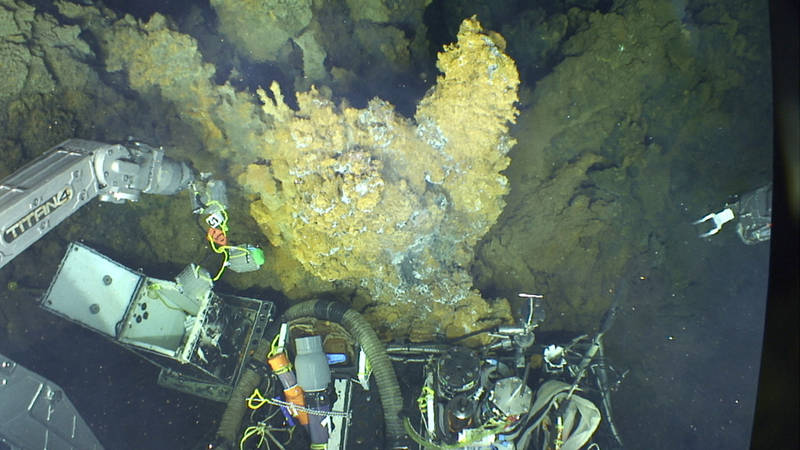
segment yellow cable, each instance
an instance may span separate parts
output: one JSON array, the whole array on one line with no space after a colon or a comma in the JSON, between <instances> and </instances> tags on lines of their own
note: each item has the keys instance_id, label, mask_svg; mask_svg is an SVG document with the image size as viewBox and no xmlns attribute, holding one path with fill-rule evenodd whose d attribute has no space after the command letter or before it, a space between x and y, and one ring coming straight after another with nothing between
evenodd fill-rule
<instances>
[{"instance_id":1,"label":"yellow cable","mask_svg":"<svg viewBox=\"0 0 800 450\"><path fill-rule=\"evenodd\" d=\"M214 252L223 255L223 261L218 272L211 280L216 281L220 278L226 267L229 259L229 252L227 249L231 247L227 246L223 246L217 247L216 244L211 236L207 234L207 239L209 242L210 246Z\"/></svg>"},{"instance_id":2,"label":"yellow cable","mask_svg":"<svg viewBox=\"0 0 800 450\"><path fill-rule=\"evenodd\" d=\"M211 236L207 233L207 238L213 251L216 253L223 255L223 262L218 272L212 279L213 281L217 281L222 275L226 267L230 257L229 250L231 247L225 245L218 247ZM226 209L222 204L215 200L208 203L207 207L215 205L218 206L223 217L223 219L219 227L223 234L223 236L227 238L228 226L228 215Z\"/></svg>"},{"instance_id":3,"label":"yellow cable","mask_svg":"<svg viewBox=\"0 0 800 450\"><path fill-rule=\"evenodd\" d=\"M279 353L278 344L278 343L280 336L280 332L276 334L276 335L273 339L270 346L270 350L268 354L267 355L267 359L270 359Z\"/></svg>"},{"instance_id":4,"label":"yellow cable","mask_svg":"<svg viewBox=\"0 0 800 450\"><path fill-rule=\"evenodd\" d=\"M220 202L215 200L208 203L207 206L215 205L219 207L220 211L223 216L223 220L220 225L220 229L224 232L222 233L227 233L228 229L227 223L228 221L228 215L226 210L224 206Z\"/></svg>"},{"instance_id":5,"label":"yellow cable","mask_svg":"<svg viewBox=\"0 0 800 450\"><path fill-rule=\"evenodd\" d=\"M213 281L217 281L221 277L227 266L228 261L229 257L227 252L225 252L223 257L223 261L218 272L217 273L212 279Z\"/></svg>"},{"instance_id":6,"label":"yellow cable","mask_svg":"<svg viewBox=\"0 0 800 450\"><path fill-rule=\"evenodd\" d=\"M154 283L147 284L148 297L157 299L167 308L172 310L185 312L188 314L190 313L179 307L168 304L166 299L158 292L162 286ZM154 297L149 295L153 293Z\"/></svg>"},{"instance_id":7,"label":"yellow cable","mask_svg":"<svg viewBox=\"0 0 800 450\"><path fill-rule=\"evenodd\" d=\"M259 423L259 424L246 428L240 441L240 450L244 450L244 445L247 440L254 435L257 434L260 436L259 441L256 447L257 448L261 447L262 444L266 442L265 435L265 423Z\"/></svg>"},{"instance_id":8,"label":"yellow cable","mask_svg":"<svg viewBox=\"0 0 800 450\"><path fill-rule=\"evenodd\" d=\"M251 396L247 398L247 405L249 409L256 410L258 409L269 401L263 397L258 388L256 388Z\"/></svg>"}]
</instances>

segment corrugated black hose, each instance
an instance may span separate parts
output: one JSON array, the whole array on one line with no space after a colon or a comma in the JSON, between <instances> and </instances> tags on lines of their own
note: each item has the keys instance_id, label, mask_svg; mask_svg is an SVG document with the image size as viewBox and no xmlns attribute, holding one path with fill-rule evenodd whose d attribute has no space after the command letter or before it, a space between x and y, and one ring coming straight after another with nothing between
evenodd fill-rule
<instances>
[{"instance_id":1,"label":"corrugated black hose","mask_svg":"<svg viewBox=\"0 0 800 450\"><path fill-rule=\"evenodd\" d=\"M218 449L231 448L234 442L238 442L237 435L241 426L242 421L247 409L245 399L248 398L261 381L261 375L248 366L240 377L233 390L224 412L221 418L217 433L217 439L218 445L213 448L220 448ZM259 354L267 355L264 351Z\"/></svg>"}]
</instances>

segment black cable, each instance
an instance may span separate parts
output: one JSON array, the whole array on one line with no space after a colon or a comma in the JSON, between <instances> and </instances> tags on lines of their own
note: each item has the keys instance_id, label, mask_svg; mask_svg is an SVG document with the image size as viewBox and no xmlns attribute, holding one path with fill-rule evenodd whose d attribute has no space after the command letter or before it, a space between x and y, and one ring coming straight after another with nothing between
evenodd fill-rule
<instances>
[{"instance_id":1,"label":"black cable","mask_svg":"<svg viewBox=\"0 0 800 450\"><path fill-rule=\"evenodd\" d=\"M445 342L451 345L461 341L480 334L495 331L496 327L487 328L476 330L458 337L446 339Z\"/></svg>"}]
</instances>

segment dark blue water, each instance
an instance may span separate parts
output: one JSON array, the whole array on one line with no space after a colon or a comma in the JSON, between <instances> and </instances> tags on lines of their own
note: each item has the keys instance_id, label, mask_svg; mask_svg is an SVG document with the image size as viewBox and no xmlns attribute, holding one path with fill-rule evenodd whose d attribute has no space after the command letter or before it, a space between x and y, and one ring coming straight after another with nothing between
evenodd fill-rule
<instances>
[{"instance_id":1,"label":"dark blue water","mask_svg":"<svg viewBox=\"0 0 800 450\"><path fill-rule=\"evenodd\" d=\"M632 371L615 397L617 421L630 448L712 448L716 449L749 448L759 370L768 277L769 246L745 247L731 234L711 243L693 239L677 243L675 251L685 252L687 266L647 268L647 261L642 261L639 272L644 279L633 282L629 301L622 309L614 328L609 334L607 343L612 360ZM688 288L679 290L670 285L669 273L687 277Z\"/></svg>"}]
</instances>

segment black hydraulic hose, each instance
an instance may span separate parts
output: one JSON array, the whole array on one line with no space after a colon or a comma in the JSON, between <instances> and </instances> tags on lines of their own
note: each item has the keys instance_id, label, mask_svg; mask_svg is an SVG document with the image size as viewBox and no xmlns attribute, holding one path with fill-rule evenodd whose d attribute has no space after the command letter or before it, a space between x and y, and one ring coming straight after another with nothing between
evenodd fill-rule
<instances>
[{"instance_id":1,"label":"black hydraulic hose","mask_svg":"<svg viewBox=\"0 0 800 450\"><path fill-rule=\"evenodd\" d=\"M233 448L234 443L238 441L238 433L246 411L246 404L245 400L258 386L261 381L261 375L254 369L248 365L246 365L242 374L235 385L230 398L222 415L216 435L217 439L217 443L222 444L218 448L222 449L227 448ZM260 343L257 347L254 354L263 357L267 354L271 343L268 339L262 339Z\"/></svg>"},{"instance_id":2,"label":"black hydraulic hose","mask_svg":"<svg viewBox=\"0 0 800 450\"><path fill-rule=\"evenodd\" d=\"M385 348L375 332L366 320L357 312L340 303L320 300L310 300L290 307L281 317L281 322L286 322L303 317L315 317L319 319L339 323L351 334L363 349L371 365L378 388L383 410L386 429L387 448L406 448L406 437L405 430L401 417L401 412L403 405L403 399L397 378Z\"/></svg>"},{"instance_id":3,"label":"black hydraulic hose","mask_svg":"<svg viewBox=\"0 0 800 450\"><path fill-rule=\"evenodd\" d=\"M251 394L261 381L261 377L254 369L246 368L233 390L224 412L221 418L217 433L217 438L222 440L229 445L234 442L237 442L237 436L244 416L246 412L246 404L245 399Z\"/></svg>"}]
</instances>

